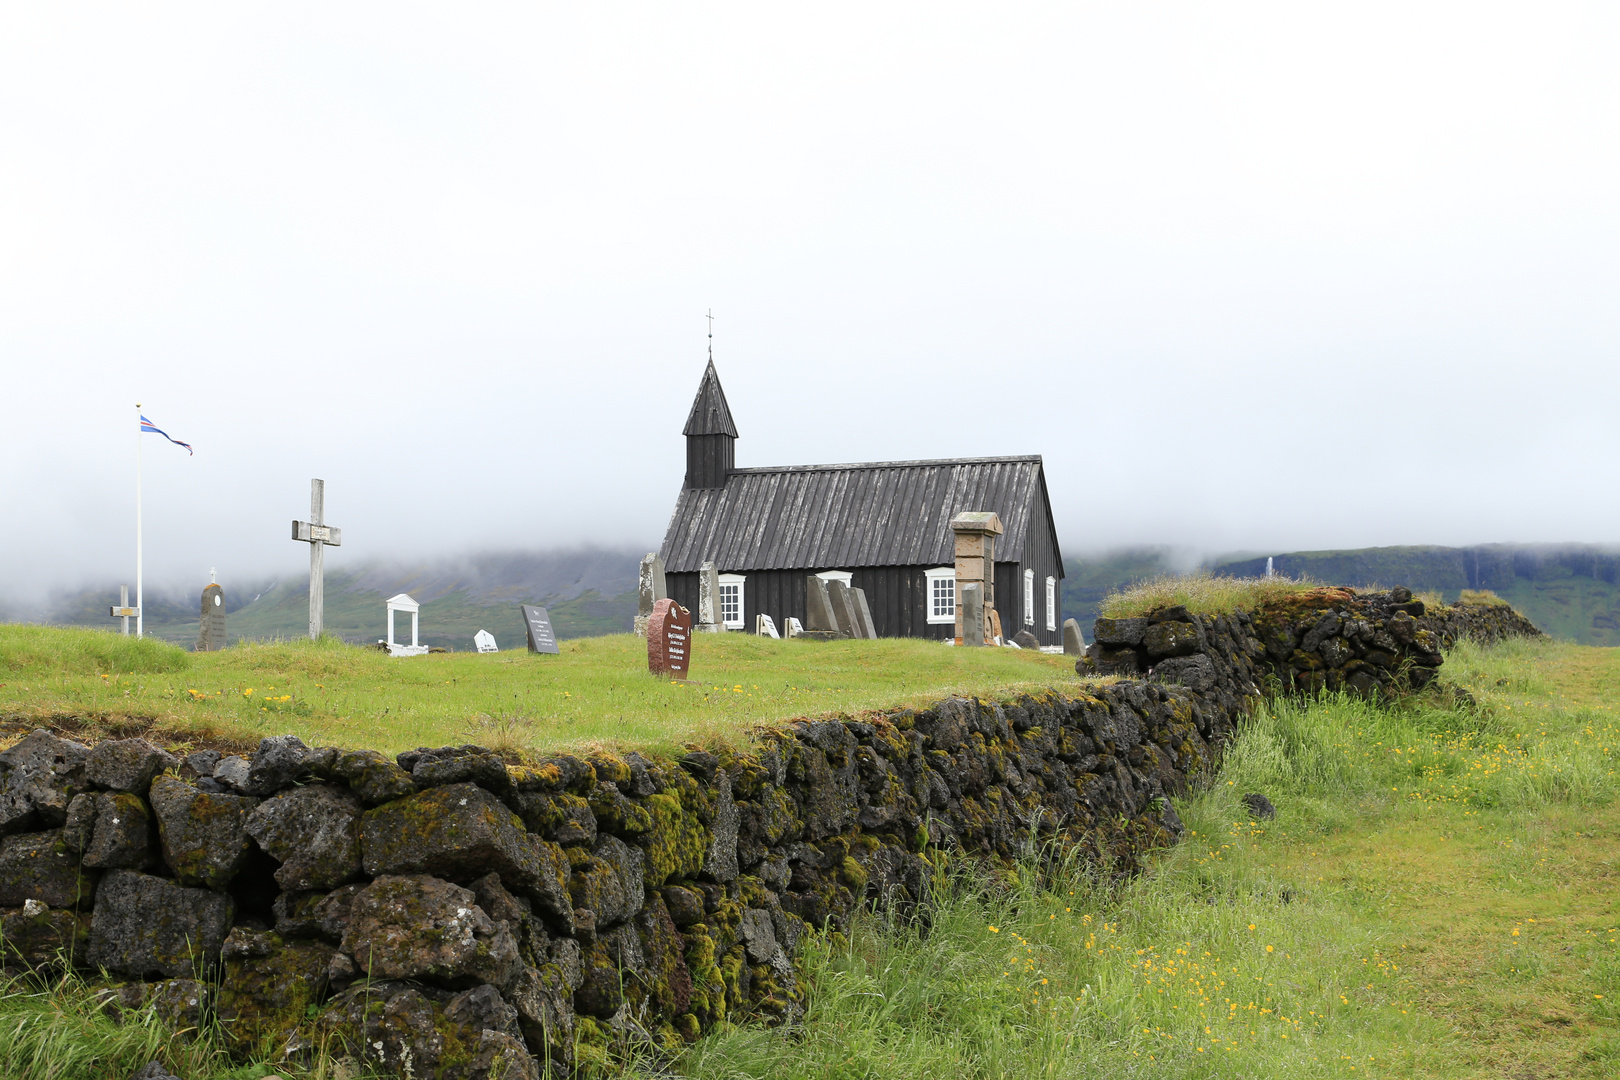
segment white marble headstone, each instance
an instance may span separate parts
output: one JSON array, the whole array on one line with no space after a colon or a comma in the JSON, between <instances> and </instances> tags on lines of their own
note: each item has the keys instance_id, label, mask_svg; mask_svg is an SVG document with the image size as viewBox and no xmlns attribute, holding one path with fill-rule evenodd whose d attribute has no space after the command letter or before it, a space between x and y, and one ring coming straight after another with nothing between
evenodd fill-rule
<instances>
[{"instance_id":1,"label":"white marble headstone","mask_svg":"<svg viewBox=\"0 0 1620 1080\"><path fill-rule=\"evenodd\" d=\"M786 637L790 639L801 635L804 631L803 626L797 618L792 616L788 616L785 623Z\"/></svg>"},{"instance_id":2,"label":"white marble headstone","mask_svg":"<svg viewBox=\"0 0 1620 1080\"><path fill-rule=\"evenodd\" d=\"M499 650L494 636L486 630L481 629L474 635L474 642L479 653L493 653Z\"/></svg>"},{"instance_id":3,"label":"white marble headstone","mask_svg":"<svg viewBox=\"0 0 1620 1080\"><path fill-rule=\"evenodd\" d=\"M765 636L778 640L780 636L771 616L761 612L756 619L756 635Z\"/></svg>"}]
</instances>

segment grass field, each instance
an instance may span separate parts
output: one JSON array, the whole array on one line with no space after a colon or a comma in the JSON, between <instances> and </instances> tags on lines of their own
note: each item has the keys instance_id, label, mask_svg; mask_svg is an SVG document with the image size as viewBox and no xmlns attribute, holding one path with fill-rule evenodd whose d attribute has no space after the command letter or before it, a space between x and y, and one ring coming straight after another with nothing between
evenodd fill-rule
<instances>
[{"instance_id":1,"label":"grass field","mask_svg":"<svg viewBox=\"0 0 1620 1080\"><path fill-rule=\"evenodd\" d=\"M1598 1078L1620 1073L1620 651L1522 640L1487 649L1459 646L1442 671L1478 703L1435 695L1383 710L1343 697L1282 704L1252 720L1232 747L1211 788L1176 802L1190 832L1143 877L1121 883L1080 865L1043 876L1029 866L1013 889L988 892L969 867L945 861L949 879L928 934L866 916L847 938L812 939L804 959L811 1011L795 1029L728 1028L704 1039L671 1067L700 1080L759 1078L1287 1077ZM149 1028L116 1028L92 1014L77 983L34 992L19 982L0 998L0 1075L57 1080L122 1080L163 1037ZM832 709L891 687L928 697L926 682L1062 674L1051 656L924 647L916 654L858 650L815 652L828 675L807 692ZM691 688L658 687L715 730L735 730L794 698L756 692L738 676ZM55 641L45 657L8 629L3 656L61 694L97 694L116 718L121 690L65 671L92 662ZM700 643L698 673L797 663L773 644L739 636ZM205 1040L175 1047L183 1079L264 1077L266 1065L226 1066ZM155 701L159 676L195 686L197 670L253 672L254 652L195 657L193 667L145 673ZM629 684L634 640L597 639L598 691ZM259 661L316 666L354 657L333 647L283 646ZM362 654L344 692L359 695L365 677L437 670ZM172 723L223 722L225 706L183 701ZM519 658L511 684L553 677L557 658ZM1265 792L1280 809L1274 822L1250 818L1239 800L1246 791ZM383 683L388 701L441 693L428 681ZM163 667L173 655L156 650L97 662ZM880 668L914 661L930 670L907 683ZM613 710L579 703L578 725L602 724ZM441 709L472 700L459 685L437 700ZM348 715L390 724L393 705ZM310 713L307 730L322 742L323 715ZM232 723L261 724L250 712L231 713Z\"/></svg>"},{"instance_id":2,"label":"grass field","mask_svg":"<svg viewBox=\"0 0 1620 1080\"><path fill-rule=\"evenodd\" d=\"M1233 748L1211 790L1178 802L1190 834L1144 878L1114 886L1075 866L1038 885L1032 872L1011 894L991 894L963 874L926 935L869 918L846 940L816 942L807 958L813 992L806 1026L792 1033L741 1027L705 1040L680 1065L692 1077L1199 1077L1613 1077L1620 1072L1620 808L1616 807L1620 652L1541 642L1457 650L1444 670L1480 700L1476 709L1430 700L1387 711L1342 698L1281 707L1256 719ZM1280 808L1275 822L1253 820L1239 801L1246 791L1266 792Z\"/></svg>"},{"instance_id":3,"label":"grass field","mask_svg":"<svg viewBox=\"0 0 1620 1080\"><path fill-rule=\"evenodd\" d=\"M152 730L170 739L247 749L269 734L295 733L309 743L395 752L417 746L477 742L508 753L535 753L602 744L669 750L695 740L727 739L758 725L801 717L866 711L934 700L955 693L1005 695L1076 684L1072 658L1012 649L963 649L915 640L816 642L772 640L743 634L698 635L693 643L692 681L683 685L648 674L645 641L629 634L563 641L560 655L452 653L400 659L332 640L238 645L219 652L194 654L152 639L138 640L103 631L0 624L0 721L15 734L42 723L93 734Z\"/></svg>"}]
</instances>

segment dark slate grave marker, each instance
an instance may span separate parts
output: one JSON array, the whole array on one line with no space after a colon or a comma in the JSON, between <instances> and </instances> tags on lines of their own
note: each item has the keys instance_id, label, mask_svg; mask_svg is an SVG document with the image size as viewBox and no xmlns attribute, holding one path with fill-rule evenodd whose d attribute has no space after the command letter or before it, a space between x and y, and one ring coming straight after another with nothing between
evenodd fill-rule
<instances>
[{"instance_id":1,"label":"dark slate grave marker","mask_svg":"<svg viewBox=\"0 0 1620 1080\"><path fill-rule=\"evenodd\" d=\"M560 651L546 608L538 606L520 605L520 609L527 633L528 650L535 653L558 655Z\"/></svg>"},{"instance_id":2,"label":"dark slate grave marker","mask_svg":"<svg viewBox=\"0 0 1620 1080\"><path fill-rule=\"evenodd\" d=\"M671 599L666 598L657 601L649 618L647 638L649 671L656 675L668 675L677 679L684 679L689 669L692 628L692 613Z\"/></svg>"},{"instance_id":3,"label":"dark slate grave marker","mask_svg":"<svg viewBox=\"0 0 1620 1080\"><path fill-rule=\"evenodd\" d=\"M201 598L200 623L196 651L218 651L226 647L226 615L222 587L213 582L203 590Z\"/></svg>"}]
</instances>

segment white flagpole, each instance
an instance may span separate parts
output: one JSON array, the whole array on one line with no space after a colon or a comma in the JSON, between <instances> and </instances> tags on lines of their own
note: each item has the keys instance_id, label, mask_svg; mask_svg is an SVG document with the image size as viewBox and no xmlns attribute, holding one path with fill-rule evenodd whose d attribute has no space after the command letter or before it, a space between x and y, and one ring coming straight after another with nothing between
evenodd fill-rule
<instances>
[{"instance_id":1,"label":"white flagpole","mask_svg":"<svg viewBox=\"0 0 1620 1080\"><path fill-rule=\"evenodd\" d=\"M137 495L136 518L136 546L137 562L136 585L136 637L142 637L144 629L144 614L142 580L142 526L141 513L142 491L141 442L140 403L136 403L137 417Z\"/></svg>"}]
</instances>

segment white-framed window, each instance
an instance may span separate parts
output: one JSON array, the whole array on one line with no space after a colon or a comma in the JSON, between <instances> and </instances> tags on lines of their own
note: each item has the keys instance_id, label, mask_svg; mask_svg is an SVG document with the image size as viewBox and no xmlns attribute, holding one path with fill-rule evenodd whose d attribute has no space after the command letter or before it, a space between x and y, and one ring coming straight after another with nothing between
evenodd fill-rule
<instances>
[{"instance_id":1,"label":"white-framed window","mask_svg":"<svg viewBox=\"0 0 1620 1080\"><path fill-rule=\"evenodd\" d=\"M836 580L841 581L847 588L852 586L852 581L853 573L849 571L835 570L830 570L821 572L815 575L822 580L830 582Z\"/></svg>"},{"instance_id":2,"label":"white-framed window","mask_svg":"<svg viewBox=\"0 0 1620 1080\"><path fill-rule=\"evenodd\" d=\"M1048 631L1055 631L1057 627L1056 579L1049 575L1046 580L1046 589L1045 626Z\"/></svg>"},{"instance_id":3,"label":"white-framed window","mask_svg":"<svg viewBox=\"0 0 1620 1080\"><path fill-rule=\"evenodd\" d=\"M927 624L954 624L956 615L956 580L954 567L941 567L925 571L927 582Z\"/></svg>"},{"instance_id":4,"label":"white-framed window","mask_svg":"<svg viewBox=\"0 0 1620 1080\"><path fill-rule=\"evenodd\" d=\"M718 616L722 624L729 629L743 629L744 593L745 575L722 574L718 577L719 589L719 609Z\"/></svg>"},{"instance_id":5,"label":"white-framed window","mask_svg":"<svg viewBox=\"0 0 1620 1080\"><path fill-rule=\"evenodd\" d=\"M1034 571L1027 568L1024 572L1024 593L1023 624L1031 626L1035 624L1035 608Z\"/></svg>"}]
</instances>

